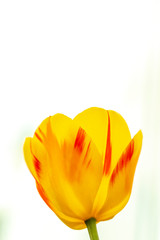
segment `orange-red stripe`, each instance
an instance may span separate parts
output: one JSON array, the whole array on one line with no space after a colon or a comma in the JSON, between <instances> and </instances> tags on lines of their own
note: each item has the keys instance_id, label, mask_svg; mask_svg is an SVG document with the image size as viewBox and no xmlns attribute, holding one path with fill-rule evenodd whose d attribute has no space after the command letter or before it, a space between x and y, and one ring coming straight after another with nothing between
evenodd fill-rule
<instances>
[{"instance_id":1,"label":"orange-red stripe","mask_svg":"<svg viewBox=\"0 0 160 240\"><path fill-rule=\"evenodd\" d=\"M35 135L40 142L42 143L43 142L41 138L37 133L36 131L35 134Z\"/></svg>"},{"instance_id":2,"label":"orange-red stripe","mask_svg":"<svg viewBox=\"0 0 160 240\"><path fill-rule=\"evenodd\" d=\"M79 153L82 153L84 146L85 135L86 135L85 131L81 128L79 128L77 135L75 140L74 147Z\"/></svg>"},{"instance_id":3,"label":"orange-red stripe","mask_svg":"<svg viewBox=\"0 0 160 240\"><path fill-rule=\"evenodd\" d=\"M51 208L49 200L44 190L40 184L36 181L36 183L37 189L40 195L47 205Z\"/></svg>"},{"instance_id":4,"label":"orange-red stripe","mask_svg":"<svg viewBox=\"0 0 160 240\"><path fill-rule=\"evenodd\" d=\"M45 138L45 134L43 132L40 127L38 129L41 134L43 138Z\"/></svg>"},{"instance_id":5,"label":"orange-red stripe","mask_svg":"<svg viewBox=\"0 0 160 240\"><path fill-rule=\"evenodd\" d=\"M110 178L111 183L114 183L116 177L121 170L127 166L131 159L133 155L134 149L134 140L132 139L131 141L124 152L122 154L116 166L113 171L112 175L111 176L111 180Z\"/></svg>"},{"instance_id":6,"label":"orange-red stripe","mask_svg":"<svg viewBox=\"0 0 160 240\"><path fill-rule=\"evenodd\" d=\"M38 177L40 177L40 173L41 169L40 162L33 153L31 143L30 144L31 153L33 157L33 163L35 168L36 174L37 172Z\"/></svg>"},{"instance_id":7,"label":"orange-red stripe","mask_svg":"<svg viewBox=\"0 0 160 240\"><path fill-rule=\"evenodd\" d=\"M87 164L87 168L88 168L90 164L92 159L90 159Z\"/></svg>"},{"instance_id":8,"label":"orange-red stripe","mask_svg":"<svg viewBox=\"0 0 160 240\"><path fill-rule=\"evenodd\" d=\"M106 147L105 158L104 163L103 174L107 175L109 172L111 164L111 156L112 152L111 139L111 134L110 123L110 119L109 112L107 112L108 114L108 127L107 140Z\"/></svg>"}]
</instances>

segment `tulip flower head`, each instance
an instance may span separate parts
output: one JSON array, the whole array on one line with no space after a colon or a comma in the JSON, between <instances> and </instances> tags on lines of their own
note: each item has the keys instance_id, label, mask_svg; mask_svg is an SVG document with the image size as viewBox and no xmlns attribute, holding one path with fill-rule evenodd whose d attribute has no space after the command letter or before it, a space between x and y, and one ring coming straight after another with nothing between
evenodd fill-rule
<instances>
[{"instance_id":1,"label":"tulip flower head","mask_svg":"<svg viewBox=\"0 0 160 240\"><path fill-rule=\"evenodd\" d=\"M116 214L122 210L127 203L130 197L135 170L142 145L142 133L140 130L132 139L128 127L121 115L114 111L94 107L86 110L79 114L73 119L61 114L57 114L51 117L46 118L40 125L35 132L33 138L26 138L24 145L24 154L27 165L32 174L35 179L38 192L46 203L57 216L68 226L74 229L81 229L86 228L88 219L93 219L97 222L107 220L113 218Z\"/></svg>"}]
</instances>

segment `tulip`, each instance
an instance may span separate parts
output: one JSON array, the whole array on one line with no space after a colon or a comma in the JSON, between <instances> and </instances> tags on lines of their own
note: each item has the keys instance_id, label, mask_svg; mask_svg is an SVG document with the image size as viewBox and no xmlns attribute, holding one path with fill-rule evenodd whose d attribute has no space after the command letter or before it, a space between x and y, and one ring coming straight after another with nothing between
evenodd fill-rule
<instances>
[{"instance_id":1,"label":"tulip","mask_svg":"<svg viewBox=\"0 0 160 240\"><path fill-rule=\"evenodd\" d=\"M114 111L94 107L86 110L76 116L73 120L62 114L57 114L44 120L37 129L32 138L26 138L24 145L24 155L26 163L36 182L36 186L41 197L54 213L69 227L75 229L82 229L87 227L90 235L90 239L98 239L95 225L99 222L113 218L116 214L122 210L127 203L130 197L135 170L142 145L142 133L140 130L132 139L128 127L121 115Z\"/></svg>"}]
</instances>

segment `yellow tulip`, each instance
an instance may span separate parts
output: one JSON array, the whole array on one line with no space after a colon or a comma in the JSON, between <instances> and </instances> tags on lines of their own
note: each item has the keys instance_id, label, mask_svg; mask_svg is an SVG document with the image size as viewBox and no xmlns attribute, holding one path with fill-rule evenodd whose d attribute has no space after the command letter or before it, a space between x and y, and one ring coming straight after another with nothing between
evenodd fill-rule
<instances>
[{"instance_id":1,"label":"yellow tulip","mask_svg":"<svg viewBox=\"0 0 160 240\"><path fill-rule=\"evenodd\" d=\"M126 123L120 114L114 111L94 107L86 110L76 116L73 120L62 114L57 114L44 120L37 129L34 134L33 138L26 138L24 145L24 156L28 167L36 181L36 185L39 193L46 203L53 211L65 224L74 229L81 229L86 228L87 219L95 219L96 222L107 220L113 218L127 203L130 197L135 170L142 144L142 132L140 131L131 139L130 132Z\"/></svg>"}]
</instances>

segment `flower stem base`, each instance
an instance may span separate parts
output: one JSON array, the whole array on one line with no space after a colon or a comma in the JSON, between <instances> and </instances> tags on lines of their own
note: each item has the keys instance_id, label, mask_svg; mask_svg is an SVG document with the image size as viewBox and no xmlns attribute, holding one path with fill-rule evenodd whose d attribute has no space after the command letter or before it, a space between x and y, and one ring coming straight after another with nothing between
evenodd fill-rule
<instances>
[{"instance_id":1,"label":"flower stem base","mask_svg":"<svg viewBox=\"0 0 160 240\"><path fill-rule=\"evenodd\" d=\"M99 239L96 226L96 219L92 218L87 220L86 219L85 223L87 227L89 234L91 240L99 240Z\"/></svg>"}]
</instances>

